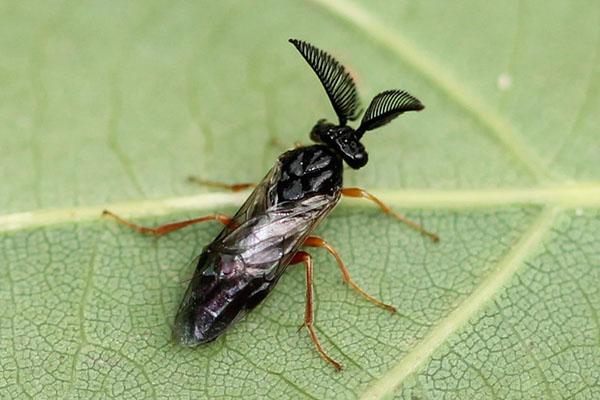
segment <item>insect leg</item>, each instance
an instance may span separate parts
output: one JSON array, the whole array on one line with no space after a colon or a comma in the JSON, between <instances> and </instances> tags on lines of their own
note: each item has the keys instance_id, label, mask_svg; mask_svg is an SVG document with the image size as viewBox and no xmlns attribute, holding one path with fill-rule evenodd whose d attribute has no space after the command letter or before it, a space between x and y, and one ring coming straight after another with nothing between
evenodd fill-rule
<instances>
[{"instance_id":1,"label":"insect leg","mask_svg":"<svg viewBox=\"0 0 600 400\"><path fill-rule=\"evenodd\" d=\"M223 189L228 190L235 192L241 191L247 189L256 187L256 184L252 183L229 184L221 182L206 180L193 176L188 176L188 182L195 183L199 185Z\"/></svg>"},{"instance_id":2,"label":"insect leg","mask_svg":"<svg viewBox=\"0 0 600 400\"><path fill-rule=\"evenodd\" d=\"M114 219L118 222L140 233L156 235L163 235L183 228L196 223L211 221L218 221L225 225L231 224L231 218L228 217L222 214L215 214L197 218L163 225L153 228L141 226L128 221L117 215L105 209L102 214L104 216L110 217Z\"/></svg>"},{"instance_id":3,"label":"insect leg","mask_svg":"<svg viewBox=\"0 0 600 400\"><path fill-rule=\"evenodd\" d=\"M303 244L304 246L315 247L320 247L324 248L335 258L343 276L343 281L348 284L364 298L375 305L392 313L396 313L396 308L390 305L384 303L370 295L357 285L352 279L348 270L339 254L331 245L321 238L317 236L309 236Z\"/></svg>"},{"instance_id":4,"label":"insect leg","mask_svg":"<svg viewBox=\"0 0 600 400\"><path fill-rule=\"evenodd\" d=\"M306 305L304 323L308 330L312 341L314 344L320 356L329 363L338 371L342 370L342 366L328 355L322 347L317 337L313 324L314 319L313 310L313 291L312 287L313 279L313 266L312 257L307 252L300 251L295 254L290 263L291 264L296 264L302 262L304 263L306 272Z\"/></svg>"},{"instance_id":5,"label":"insect leg","mask_svg":"<svg viewBox=\"0 0 600 400\"><path fill-rule=\"evenodd\" d=\"M377 204L383 212L390 215L426 236L427 236L434 242L439 242L439 237L438 235L427 230L419 224L394 211L388 206L376 197L365 190L358 188L343 188L341 192L344 196L351 197L365 198Z\"/></svg>"}]
</instances>

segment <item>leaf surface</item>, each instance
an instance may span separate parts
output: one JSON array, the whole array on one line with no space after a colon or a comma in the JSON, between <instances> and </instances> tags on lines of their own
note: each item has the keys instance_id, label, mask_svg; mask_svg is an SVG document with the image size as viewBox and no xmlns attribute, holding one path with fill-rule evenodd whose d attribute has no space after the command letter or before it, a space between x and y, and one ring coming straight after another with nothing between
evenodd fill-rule
<instances>
[{"instance_id":1,"label":"leaf surface","mask_svg":"<svg viewBox=\"0 0 600 400\"><path fill-rule=\"evenodd\" d=\"M303 2L126 2L109 5L102 2L7 2L0 4L0 177L3 183L0 210L0 388L3 398L385 398L428 399L481 398L559 398L588 399L600 397L600 168L600 6L589 1L439 2L372 2L315 0ZM396 208L442 236L436 246L363 202L349 201L338 208L318 230L341 254L359 285L400 310L392 316L372 306L343 285L333 259L315 250L316 325L324 346L346 367L337 374L317 356L305 332L296 332L304 311L304 275L301 268L290 268L268 300L216 342L192 350L171 342L171 322L193 268L189 262L219 230L218 225L201 225L157 239L139 236L98 216L105 207L149 226L217 211L232 213L246 195L215 192L185 183L188 175L229 182L259 181L283 148L299 140L308 143L308 131L319 118L336 119L319 84L286 39L302 38L334 54L355 76L364 104L383 89L405 89L427 106L363 137L372 162L360 171L346 171L346 184L371 189Z\"/></svg>"}]
</instances>

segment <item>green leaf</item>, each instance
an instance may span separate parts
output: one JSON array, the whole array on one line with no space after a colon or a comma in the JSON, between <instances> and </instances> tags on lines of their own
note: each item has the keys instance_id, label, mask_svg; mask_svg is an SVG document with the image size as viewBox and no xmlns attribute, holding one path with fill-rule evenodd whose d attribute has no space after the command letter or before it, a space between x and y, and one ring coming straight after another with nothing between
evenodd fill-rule
<instances>
[{"instance_id":1,"label":"green leaf","mask_svg":"<svg viewBox=\"0 0 600 400\"><path fill-rule=\"evenodd\" d=\"M292 2L154 2L3 2L0 6L0 176L4 185L0 199L0 384L1 398L402 398L411 399L498 398L600 398L600 86L600 6L591 1L438 2L374 2L347 0ZM304 310L304 276L302 268L290 268L267 301L215 342L192 350L172 343L169 330L193 266L188 263L219 230L217 225L200 225L156 239L141 236L99 216L105 207L149 226L217 211L232 213L245 195L211 191L185 183L189 174L227 182L258 181L283 148L299 140L307 142L310 129L320 117L335 118L318 81L286 41L290 37L299 37L333 53L356 77L364 103L381 90L396 88L410 91L428 107L423 112L408 114L364 139L372 161L360 171L347 171L346 184L370 189L411 218L441 234L437 246L361 201L345 201L317 231L342 253L355 281L375 296L398 307L396 316L377 309L343 285L333 259L315 249L316 325L324 346L346 369L338 374L318 357L305 331L297 332Z\"/></svg>"}]
</instances>

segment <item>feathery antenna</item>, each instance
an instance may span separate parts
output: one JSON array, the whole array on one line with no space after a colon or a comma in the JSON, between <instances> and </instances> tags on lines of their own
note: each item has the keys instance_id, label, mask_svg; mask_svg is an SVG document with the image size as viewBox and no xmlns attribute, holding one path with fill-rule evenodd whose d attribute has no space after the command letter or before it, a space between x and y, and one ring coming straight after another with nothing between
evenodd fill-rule
<instances>
[{"instance_id":1,"label":"feathery antenna","mask_svg":"<svg viewBox=\"0 0 600 400\"><path fill-rule=\"evenodd\" d=\"M350 75L340 63L327 53L306 42L295 39L288 39L292 43L311 67L318 77L322 84L339 119L340 125L345 125L348 120L353 121L359 117L362 110L359 110L360 102L354 81Z\"/></svg>"},{"instance_id":2,"label":"feathery antenna","mask_svg":"<svg viewBox=\"0 0 600 400\"><path fill-rule=\"evenodd\" d=\"M367 131L375 129L388 123L401 114L408 111L419 111L424 109L424 105L417 99L404 91L396 90L389 90L380 93L373 98L364 115L360 126L356 131L359 138Z\"/></svg>"}]
</instances>

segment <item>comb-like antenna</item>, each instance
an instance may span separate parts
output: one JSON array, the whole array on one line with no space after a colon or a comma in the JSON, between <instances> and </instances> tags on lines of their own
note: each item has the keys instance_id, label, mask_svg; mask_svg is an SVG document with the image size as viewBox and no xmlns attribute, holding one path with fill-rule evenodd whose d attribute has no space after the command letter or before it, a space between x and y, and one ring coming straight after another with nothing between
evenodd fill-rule
<instances>
[{"instance_id":1,"label":"comb-like antenna","mask_svg":"<svg viewBox=\"0 0 600 400\"><path fill-rule=\"evenodd\" d=\"M374 97L364 115L360 126L356 131L359 138L367 131L375 129L388 123L401 114L408 111L419 111L424 109L424 105L417 99L404 91L396 90L389 90L378 94Z\"/></svg>"},{"instance_id":2,"label":"comb-like antenna","mask_svg":"<svg viewBox=\"0 0 600 400\"><path fill-rule=\"evenodd\" d=\"M354 82L352 78L342 65L335 60L332 56L308 43L297 39L288 39L292 43L308 63L316 74L321 82L328 96L339 119L340 125L345 125L348 120L353 121L359 117L361 110L359 110L360 102Z\"/></svg>"}]
</instances>

